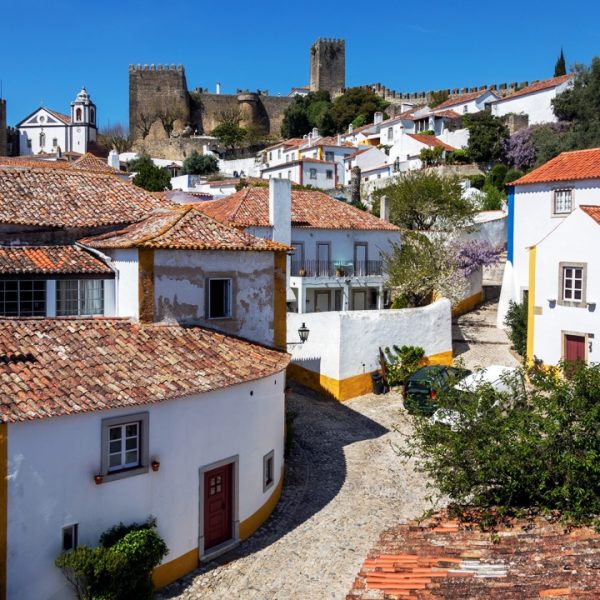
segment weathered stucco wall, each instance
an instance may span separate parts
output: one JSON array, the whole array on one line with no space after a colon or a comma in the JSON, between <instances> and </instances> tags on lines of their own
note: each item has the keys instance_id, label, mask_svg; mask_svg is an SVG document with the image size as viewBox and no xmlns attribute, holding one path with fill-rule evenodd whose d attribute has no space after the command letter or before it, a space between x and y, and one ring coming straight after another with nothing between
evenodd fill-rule
<instances>
[{"instance_id":1,"label":"weathered stucco wall","mask_svg":"<svg viewBox=\"0 0 600 600\"><path fill-rule=\"evenodd\" d=\"M175 251L159 250L154 253L154 296L156 320L200 324L261 343L273 345L274 329L274 254L267 252ZM207 282L210 277L231 277L233 284L233 318L223 319L207 319L206 305L207 301Z\"/></svg>"}]
</instances>

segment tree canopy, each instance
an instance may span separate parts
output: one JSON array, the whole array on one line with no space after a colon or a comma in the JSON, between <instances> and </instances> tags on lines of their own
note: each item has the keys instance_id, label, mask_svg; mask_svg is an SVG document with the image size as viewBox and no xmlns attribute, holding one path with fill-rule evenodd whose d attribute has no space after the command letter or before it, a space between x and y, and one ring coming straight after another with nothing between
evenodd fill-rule
<instances>
[{"instance_id":1,"label":"tree canopy","mask_svg":"<svg viewBox=\"0 0 600 600\"><path fill-rule=\"evenodd\" d=\"M367 88L355 87L347 90L335 99L331 108L331 116L337 132L345 132L349 126L352 122L356 127L366 123L371 123L375 112L384 111L390 104L379 96L372 90Z\"/></svg>"},{"instance_id":2,"label":"tree canopy","mask_svg":"<svg viewBox=\"0 0 600 600\"><path fill-rule=\"evenodd\" d=\"M127 168L129 172L135 172L136 174L133 180L134 184L148 191L162 191L172 189L170 181L171 178L169 173L166 169L156 166L149 155L141 155L127 163Z\"/></svg>"},{"instance_id":3,"label":"tree canopy","mask_svg":"<svg viewBox=\"0 0 600 600\"><path fill-rule=\"evenodd\" d=\"M569 374L569 378L561 377L552 369L533 368L526 373L522 370L504 381L504 390L499 390L488 384L482 384L465 393L451 385L449 390L438 390L436 401L441 410L451 411L453 426L422 417L413 418L414 431L407 440L408 449L399 451L402 456L416 458L418 470L427 474L435 484L441 497L451 497L459 512L468 505L502 514L526 510L541 511L557 511L568 521L600 524L600 412L600 365L582 365L561 365L562 372Z\"/></svg>"},{"instance_id":4,"label":"tree canopy","mask_svg":"<svg viewBox=\"0 0 600 600\"><path fill-rule=\"evenodd\" d=\"M228 120L222 122L212 130L211 135L217 137L220 143L227 148L232 149L240 145L240 143L246 138L246 130L240 127L237 123Z\"/></svg>"},{"instance_id":5,"label":"tree canopy","mask_svg":"<svg viewBox=\"0 0 600 600\"><path fill-rule=\"evenodd\" d=\"M214 155L200 155L195 149L183 162L183 167L182 171L184 174L201 175L206 175L218 172L219 170L218 161Z\"/></svg>"},{"instance_id":6,"label":"tree canopy","mask_svg":"<svg viewBox=\"0 0 600 600\"><path fill-rule=\"evenodd\" d=\"M478 164L487 166L504 158L504 145L509 136L509 131L502 119L492 115L487 111L482 111L478 113L465 115L463 119L465 127L469 130L468 153L472 160Z\"/></svg>"},{"instance_id":7,"label":"tree canopy","mask_svg":"<svg viewBox=\"0 0 600 600\"><path fill-rule=\"evenodd\" d=\"M476 210L469 200L463 198L459 177L444 177L435 172L430 172L422 170L415 170L395 180L388 185L374 192L374 196L378 201L381 196L386 195L390 203L390 221L399 227L412 230L454 229L471 223Z\"/></svg>"},{"instance_id":8,"label":"tree canopy","mask_svg":"<svg viewBox=\"0 0 600 600\"><path fill-rule=\"evenodd\" d=\"M114 149L116 152L121 153L131 150L134 141L124 125L118 123L116 124L107 126L101 130L98 135L98 140L101 145L107 149L110 150Z\"/></svg>"},{"instance_id":9,"label":"tree canopy","mask_svg":"<svg viewBox=\"0 0 600 600\"><path fill-rule=\"evenodd\" d=\"M563 49L561 48L560 54L555 65L554 73L554 77L562 76L566 74L566 64Z\"/></svg>"}]
</instances>

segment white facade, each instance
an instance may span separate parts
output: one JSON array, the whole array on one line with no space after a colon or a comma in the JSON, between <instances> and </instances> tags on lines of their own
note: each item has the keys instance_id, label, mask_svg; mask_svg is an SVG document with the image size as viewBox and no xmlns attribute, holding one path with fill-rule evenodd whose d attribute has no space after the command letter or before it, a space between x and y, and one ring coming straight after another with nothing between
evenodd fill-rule
<instances>
[{"instance_id":1,"label":"white facade","mask_svg":"<svg viewBox=\"0 0 600 600\"><path fill-rule=\"evenodd\" d=\"M353 167L358 166L363 172L386 164L390 160L387 154L381 150L375 147L367 147L363 146L356 151L344 160L344 184L349 185L351 178L351 171Z\"/></svg>"},{"instance_id":2,"label":"white facade","mask_svg":"<svg viewBox=\"0 0 600 600\"><path fill-rule=\"evenodd\" d=\"M96 106L91 100L86 90L83 87L71 105L70 117L66 115L41 107L20 122L16 127L19 133L19 155L32 155L70 151L84 154L88 149L88 144L97 140L97 123Z\"/></svg>"},{"instance_id":3,"label":"white facade","mask_svg":"<svg viewBox=\"0 0 600 600\"><path fill-rule=\"evenodd\" d=\"M557 122L552 106L552 101L556 96L572 86L572 78L556 86L525 94L520 94L513 97L509 96L503 99L496 101L492 104L492 115L499 117L512 113L517 114L526 114L529 118L529 125L544 123Z\"/></svg>"},{"instance_id":4,"label":"white facade","mask_svg":"<svg viewBox=\"0 0 600 600\"><path fill-rule=\"evenodd\" d=\"M487 90L476 98L470 98L467 100L461 100L459 95L456 99L456 103L443 103L443 107L444 110L451 110L459 114L475 113L486 109L487 106L500 98L492 90ZM436 110L443 108L439 106L438 106Z\"/></svg>"},{"instance_id":5,"label":"white facade","mask_svg":"<svg viewBox=\"0 0 600 600\"><path fill-rule=\"evenodd\" d=\"M533 355L545 364L554 365L566 357L566 335L579 337L584 345L585 359L589 362L600 362L600 290L600 255L597 250L600 237L600 225L581 209L576 209L549 234L536 244L535 259L535 288L529 291L536 310L533 315L534 323L527 325L533 329ZM563 297L564 269L578 265L583 271L583 297L581 302L566 301Z\"/></svg>"},{"instance_id":6,"label":"white facade","mask_svg":"<svg viewBox=\"0 0 600 600\"><path fill-rule=\"evenodd\" d=\"M234 463L234 542L239 540L240 526L265 504L279 484L283 470L284 408L283 394L285 373L280 374L213 392L147 405L8 424L8 552L7 597L11 599L61 600L73 597L62 574L53 564L62 549L62 527L78 523L79 543L96 547L100 533L119 523L142 522L151 515L157 517L158 531L170 549L165 564L193 551L203 556L203 522L201 508L202 470L220 461ZM102 419L147 413L149 425L149 460L160 461L160 469L96 485L93 477L100 471ZM274 458L274 483L266 490L263 486L263 458L272 450Z\"/></svg>"},{"instance_id":7,"label":"white facade","mask_svg":"<svg viewBox=\"0 0 600 600\"><path fill-rule=\"evenodd\" d=\"M304 185L311 185L316 188L326 190L335 188L338 182L338 164L335 162L330 162L313 159L301 160L283 164L273 167L266 168L261 171L261 175L263 179L288 179L297 184Z\"/></svg>"}]
</instances>

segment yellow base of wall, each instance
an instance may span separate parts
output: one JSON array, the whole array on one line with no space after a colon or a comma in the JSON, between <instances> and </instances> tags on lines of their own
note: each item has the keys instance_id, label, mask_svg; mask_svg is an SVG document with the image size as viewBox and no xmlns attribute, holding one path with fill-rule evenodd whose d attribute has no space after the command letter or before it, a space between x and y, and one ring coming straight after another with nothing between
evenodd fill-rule
<instances>
[{"instance_id":1,"label":"yellow base of wall","mask_svg":"<svg viewBox=\"0 0 600 600\"><path fill-rule=\"evenodd\" d=\"M287 376L308 388L331 396L337 400L342 401L348 400L358 396L364 395L372 392L372 380L370 372L349 377L342 380L338 380L316 372L311 371L293 363L288 365ZM452 364L452 350L445 352L436 354L423 358L422 365L433 364Z\"/></svg>"},{"instance_id":2,"label":"yellow base of wall","mask_svg":"<svg viewBox=\"0 0 600 600\"><path fill-rule=\"evenodd\" d=\"M471 311L481 304L482 304L485 298L483 290L469 297L462 300L452 307L452 317L457 317L467 313Z\"/></svg>"},{"instance_id":3,"label":"yellow base of wall","mask_svg":"<svg viewBox=\"0 0 600 600\"><path fill-rule=\"evenodd\" d=\"M171 561L158 566L152 573L152 578L155 588L161 588L173 582L194 570L199 566L199 549L195 548ZM240 523L239 528L240 540L244 540L254 533L269 517L277 504L281 495L283 484L283 468L279 483L267 501L252 515Z\"/></svg>"}]
</instances>

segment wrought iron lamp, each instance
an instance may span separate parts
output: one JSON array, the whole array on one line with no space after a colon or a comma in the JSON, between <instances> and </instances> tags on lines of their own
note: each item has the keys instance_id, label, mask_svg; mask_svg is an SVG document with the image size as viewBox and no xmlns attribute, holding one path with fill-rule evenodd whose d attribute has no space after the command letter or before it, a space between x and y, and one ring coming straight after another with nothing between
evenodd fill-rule
<instances>
[{"instance_id":1,"label":"wrought iron lamp","mask_svg":"<svg viewBox=\"0 0 600 600\"><path fill-rule=\"evenodd\" d=\"M303 322L301 326L298 330L299 338L300 338L300 342L287 342L287 346L291 346L304 344L307 340L309 336L310 331Z\"/></svg>"}]
</instances>

